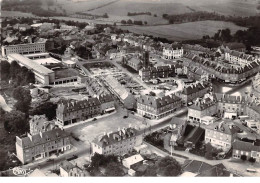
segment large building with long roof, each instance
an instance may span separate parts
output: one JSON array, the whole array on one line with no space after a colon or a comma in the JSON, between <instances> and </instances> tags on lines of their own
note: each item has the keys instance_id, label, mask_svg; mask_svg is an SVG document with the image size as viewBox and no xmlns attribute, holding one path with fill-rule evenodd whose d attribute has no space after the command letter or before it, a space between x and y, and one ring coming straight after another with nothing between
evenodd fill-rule
<instances>
[{"instance_id":1,"label":"large building with long roof","mask_svg":"<svg viewBox=\"0 0 260 183\"><path fill-rule=\"evenodd\" d=\"M20 54L16 53L13 53L8 55L8 62L12 62L15 61L20 65L25 67L30 70L35 74L35 78L37 82L43 84L48 85L54 82L55 78L55 72L32 60Z\"/></svg>"}]
</instances>

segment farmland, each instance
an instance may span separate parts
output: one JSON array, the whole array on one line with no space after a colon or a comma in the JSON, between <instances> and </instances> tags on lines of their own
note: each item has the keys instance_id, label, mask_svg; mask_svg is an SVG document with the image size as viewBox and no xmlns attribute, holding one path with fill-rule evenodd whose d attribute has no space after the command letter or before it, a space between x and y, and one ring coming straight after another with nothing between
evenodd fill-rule
<instances>
[{"instance_id":1,"label":"farmland","mask_svg":"<svg viewBox=\"0 0 260 183\"><path fill-rule=\"evenodd\" d=\"M216 21L199 21L197 22L193 22L178 24L167 25L153 26L122 26L119 28L133 32L139 34L144 34L151 35L155 37L159 37L166 38L170 40L174 40L178 41L185 40L197 39L201 39L203 35L207 35L212 36L220 29L230 28L232 34L238 30L242 30L246 29L246 28L238 26L230 22Z\"/></svg>"}]
</instances>

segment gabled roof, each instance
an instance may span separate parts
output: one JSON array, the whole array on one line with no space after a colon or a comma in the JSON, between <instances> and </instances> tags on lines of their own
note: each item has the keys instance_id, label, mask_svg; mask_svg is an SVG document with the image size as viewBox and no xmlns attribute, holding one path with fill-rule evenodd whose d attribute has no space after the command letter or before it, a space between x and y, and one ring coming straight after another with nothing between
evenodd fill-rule
<instances>
[{"instance_id":1,"label":"gabled roof","mask_svg":"<svg viewBox=\"0 0 260 183\"><path fill-rule=\"evenodd\" d=\"M93 98L90 98L85 100L79 101L62 101L62 102L58 104L57 111L61 112L59 113L64 113L76 111L80 110L80 109L89 107L98 106L101 104L97 97Z\"/></svg>"},{"instance_id":2,"label":"gabled roof","mask_svg":"<svg viewBox=\"0 0 260 183\"><path fill-rule=\"evenodd\" d=\"M180 98L172 94L173 95L168 95L160 98L153 96L141 95L137 100L138 103L145 105L150 106L154 108L159 108L181 100Z\"/></svg>"},{"instance_id":3,"label":"gabled roof","mask_svg":"<svg viewBox=\"0 0 260 183\"><path fill-rule=\"evenodd\" d=\"M120 129L117 131L111 133L107 133L98 137L97 137L91 142L101 146L99 147L104 147L112 145L121 141L124 140L137 136L141 134L142 133L134 128L128 127L130 128L126 128Z\"/></svg>"},{"instance_id":4,"label":"gabled roof","mask_svg":"<svg viewBox=\"0 0 260 183\"><path fill-rule=\"evenodd\" d=\"M65 131L64 131L59 128L48 131L42 133L30 136L30 135L26 137L20 138L17 137L16 142L18 145L24 148L28 148L47 143L47 142L52 141L59 139L65 138L70 136L70 134Z\"/></svg>"},{"instance_id":5,"label":"gabled roof","mask_svg":"<svg viewBox=\"0 0 260 183\"><path fill-rule=\"evenodd\" d=\"M186 160L184 163L184 165L182 167L183 170L188 172L197 173L195 174L202 173L204 171L205 171L213 167L213 166L207 163L201 161L193 160Z\"/></svg>"},{"instance_id":6,"label":"gabled roof","mask_svg":"<svg viewBox=\"0 0 260 183\"><path fill-rule=\"evenodd\" d=\"M235 150L239 150L247 152L256 151L256 152L260 152L260 146L257 146L252 143L248 142L241 141L239 140L235 140L232 145L233 145L233 149Z\"/></svg>"}]
</instances>

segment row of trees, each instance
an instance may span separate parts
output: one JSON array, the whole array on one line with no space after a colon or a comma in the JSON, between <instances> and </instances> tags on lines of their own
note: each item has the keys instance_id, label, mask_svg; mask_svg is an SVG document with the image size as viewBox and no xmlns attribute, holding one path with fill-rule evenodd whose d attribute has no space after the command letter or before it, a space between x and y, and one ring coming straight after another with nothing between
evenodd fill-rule
<instances>
[{"instance_id":1,"label":"row of trees","mask_svg":"<svg viewBox=\"0 0 260 183\"><path fill-rule=\"evenodd\" d=\"M217 33L216 32L212 38L216 41L227 42L239 42L245 44L246 48L250 51L252 46L260 45L260 27L254 26L256 27L251 27L246 30L238 30L235 34L231 35L231 31L228 29L220 30L219 29ZM204 39L210 38L208 37L204 37Z\"/></svg>"},{"instance_id":2,"label":"row of trees","mask_svg":"<svg viewBox=\"0 0 260 183\"><path fill-rule=\"evenodd\" d=\"M168 20L170 24L178 23L191 22L197 21L210 20L227 21L235 23L237 25L246 27L259 26L260 17L258 16L243 17L235 16L226 16L218 14L214 12L213 13L209 12L197 11L199 12L193 12L181 14L174 15L164 14L162 16L163 18Z\"/></svg>"},{"instance_id":3,"label":"row of trees","mask_svg":"<svg viewBox=\"0 0 260 183\"><path fill-rule=\"evenodd\" d=\"M128 11L127 16L132 16L145 15L150 15L151 17L152 13L150 12L132 12L134 13L129 12Z\"/></svg>"},{"instance_id":4,"label":"row of trees","mask_svg":"<svg viewBox=\"0 0 260 183\"><path fill-rule=\"evenodd\" d=\"M141 25L145 24L146 26L147 22L148 21L144 21L144 23L140 20L141 21L136 20L132 21L130 18L129 20L125 21L127 20L121 20L121 23L124 24L130 24L130 25L132 24L137 25Z\"/></svg>"},{"instance_id":5,"label":"row of trees","mask_svg":"<svg viewBox=\"0 0 260 183\"><path fill-rule=\"evenodd\" d=\"M10 64L10 63L6 61L2 61L0 64L1 68L1 80L4 81L12 80L15 86L21 86L26 85L30 83L35 83L35 76L33 72L25 67L21 67L18 63L14 61Z\"/></svg>"}]
</instances>

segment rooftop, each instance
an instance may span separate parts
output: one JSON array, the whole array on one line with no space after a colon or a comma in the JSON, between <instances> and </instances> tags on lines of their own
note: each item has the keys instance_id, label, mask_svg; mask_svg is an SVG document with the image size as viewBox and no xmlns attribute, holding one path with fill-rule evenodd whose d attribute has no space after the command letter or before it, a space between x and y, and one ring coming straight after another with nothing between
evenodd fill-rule
<instances>
[{"instance_id":1,"label":"rooftop","mask_svg":"<svg viewBox=\"0 0 260 183\"><path fill-rule=\"evenodd\" d=\"M17 61L24 65L24 66L37 72L42 74L47 75L51 73L53 73L55 72L45 67L30 59L22 55L15 53L11 54L9 54L8 57L13 60Z\"/></svg>"}]
</instances>

